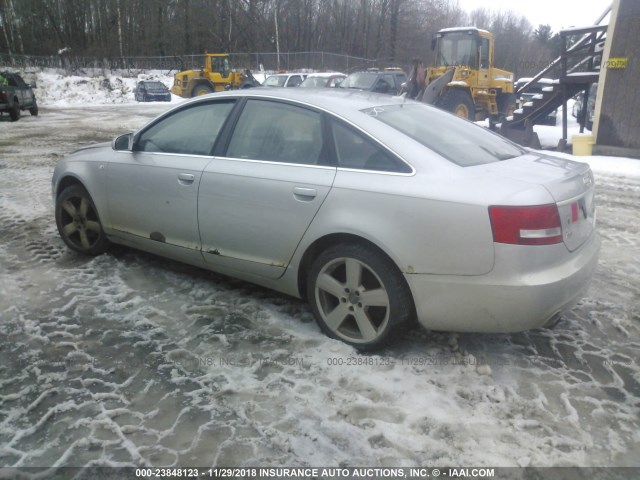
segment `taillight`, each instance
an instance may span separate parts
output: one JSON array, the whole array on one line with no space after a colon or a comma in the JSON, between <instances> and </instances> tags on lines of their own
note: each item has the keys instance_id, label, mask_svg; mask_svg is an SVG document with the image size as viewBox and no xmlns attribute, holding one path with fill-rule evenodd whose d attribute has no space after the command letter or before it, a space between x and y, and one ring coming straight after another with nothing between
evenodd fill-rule
<instances>
[{"instance_id":1,"label":"taillight","mask_svg":"<svg viewBox=\"0 0 640 480\"><path fill-rule=\"evenodd\" d=\"M559 213L556 204L535 206L489 206L489 212L494 242L501 243L523 245L550 245L562 242L562 231Z\"/></svg>"}]
</instances>

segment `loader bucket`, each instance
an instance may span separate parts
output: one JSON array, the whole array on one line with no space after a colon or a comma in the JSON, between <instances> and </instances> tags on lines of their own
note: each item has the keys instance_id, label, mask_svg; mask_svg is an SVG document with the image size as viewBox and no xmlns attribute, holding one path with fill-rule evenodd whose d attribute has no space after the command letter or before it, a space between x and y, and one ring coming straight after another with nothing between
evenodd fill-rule
<instances>
[{"instance_id":1,"label":"loader bucket","mask_svg":"<svg viewBox=\"0 0 640 480\"><path fill-rule=\"evenodd\" d=\"M455 73L455 68L451 68L438 78L434 80L426 86L421 95L418 95L417 100L429 104L435 104L435 103L442 92L452 80Z\"/></svg>"}]
</instances>

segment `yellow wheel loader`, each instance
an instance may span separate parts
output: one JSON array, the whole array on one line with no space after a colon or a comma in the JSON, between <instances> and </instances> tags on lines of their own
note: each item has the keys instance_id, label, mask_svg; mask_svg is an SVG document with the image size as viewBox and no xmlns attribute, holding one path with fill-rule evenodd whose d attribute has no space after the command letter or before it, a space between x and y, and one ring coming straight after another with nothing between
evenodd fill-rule
<instances>
[{"instance_id":1,"label":"yellow wheel loader","mask_svg":"<svg viewBox=\"0 0 640 480\"><path fill-rule=\"evenodd\" d=\"M171 93L185 98L189 98L214 92L235 89L248 88L260 85L249 70L238 72L231 68L228 54L210 54L205 52L203 60L203 67L199 70L189 70L181 71L174 76L174 83L171 89Z\"/></svg>"},{"instance_id":2,"label":"yellow wheel loader","mask_svg":"<svg viewBox=\"0 0 640 480\"><path fill-rule=\"evenodd\" d=\"M493 67L494 39L490 32L472 27L460 27L440 30L433 36L431 48L436 51L435 66L427 68L425 74L425 86L415 98L451 112L463 118L474 121L489 118L492 125L511 115L516 108L516 97L514 93L513 73Z\"/></svg>"}]
</instances>

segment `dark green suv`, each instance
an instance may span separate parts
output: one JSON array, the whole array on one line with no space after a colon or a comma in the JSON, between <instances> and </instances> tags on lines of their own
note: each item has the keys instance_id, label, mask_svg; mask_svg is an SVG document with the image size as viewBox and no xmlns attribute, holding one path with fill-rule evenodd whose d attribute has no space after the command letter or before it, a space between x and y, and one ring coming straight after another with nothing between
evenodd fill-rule
<instances>
[{"instance_id":1,"label":"dark green suv","mask_svg":"<svg viewBox=\"0 0 640 480\"><path fill-rule=\"evenodd\" d=\"M22 110L28 110L34 116L38 115L38 108L35 96L31 85L26 83L19 74L6 71L0 73L0 113L8 112L12 121L17 121L20 117Z\"/></svg>"}]
</instances>

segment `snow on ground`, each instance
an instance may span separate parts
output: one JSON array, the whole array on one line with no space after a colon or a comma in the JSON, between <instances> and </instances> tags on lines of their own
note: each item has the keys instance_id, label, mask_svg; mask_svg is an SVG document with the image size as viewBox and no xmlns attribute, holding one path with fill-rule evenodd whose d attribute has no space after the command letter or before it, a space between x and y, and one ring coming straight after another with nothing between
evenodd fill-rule
<instances>
[{"instance_id":1,"label":"snow on ground","mask_svg":"<svg viewBox=\"0 0 640 480\"><path fill-rule=\"evenodd\" d=\"M0 122L0 466L109 465L199 466L304 465L375 466L443 465L456 466L637 466L640 453L640 294L639 225L640 179L632 159L583 157L595 167L599 228L603 241L600 265L588 294L556 328L509 335L450 334L410 329L382 353L364 355L321 334L305 303L249 284L122 247L92 259L68 251L56 233L50 194L51 173L58 159L83 144L109 140L120 133L136 129L168 107L167 103L137 104L124 91L111 97L99 87L81 91L82 82L73 80L78 88L72 101L61 86L38 117L25 116L18 122ZM129 98L131 105L103 106L94 103L116 103L104 98ZM66 79L55 79L50 84L63 85Z\"/></svg>"}]
</instances>

